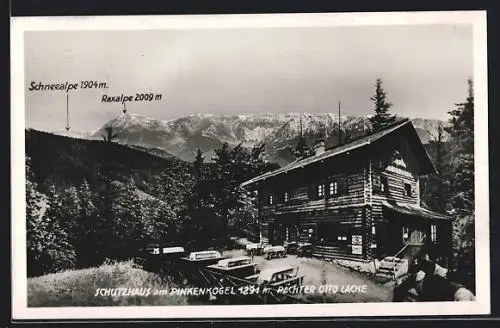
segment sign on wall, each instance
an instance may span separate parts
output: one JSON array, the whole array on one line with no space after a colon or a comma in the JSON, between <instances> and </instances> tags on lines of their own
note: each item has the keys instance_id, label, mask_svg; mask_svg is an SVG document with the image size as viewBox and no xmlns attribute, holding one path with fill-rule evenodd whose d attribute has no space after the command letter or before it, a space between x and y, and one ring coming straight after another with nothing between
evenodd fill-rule
<instances>
[{"instance_id":1,"label":"sign on wall","mask_svg":"<svg viewBox=\"0 0 500 328\"><path fill-rule=\"evenodd\" d=\"M352 248L352 254L357 254L361 255L362 253L362 246L360 245L353 245Z\"/></svg>"},{"instance_id":2,"label":"sign on wall","mask_svg":"<svg viewBox=\"0 0 500 328\"><path fill-rule=\"evenodd\" d=\"M352 245L362 245L362 236L360 235L352 235Z\"/></svg>"}]
</instances>

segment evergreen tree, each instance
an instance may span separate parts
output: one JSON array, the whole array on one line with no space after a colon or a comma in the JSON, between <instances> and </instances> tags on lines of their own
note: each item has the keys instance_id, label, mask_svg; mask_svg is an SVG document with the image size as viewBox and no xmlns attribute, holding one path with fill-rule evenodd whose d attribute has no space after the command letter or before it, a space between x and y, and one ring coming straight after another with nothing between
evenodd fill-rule
<instances>
[{"instance_id":1,"label":"evergreen tree","mask_svg":"<svg viewBox=\"0 0 500 328\"><path fill-rule=\"evenodd\" d=\"M445 175L444 168L443 130L442 125L443 124L439 123L438 128L438 135L436 143L436 157L437 177L437 191L436 208L439 212L443 213L446 207L445 200L445 192L444 188L445 184L443 180Z\"/></svg>"},{"instance_id":2,"label":"evergreen tree","mask_svg":"<svg viewBox=\"0 0 500 328\"><path fill-rule=\"evenodd\" d=\"M199 148L197 151L197 154L193 163L194 175L194 176L196 180L200 180L202 173L202 168L204 161L204 159L202 151Z\"/></svg>"},{"instance_id":3,"label":"evergreen tree","mask_svg":"<svg viewBox=\"0 0 500 328\"><path fill-rule=\"evenodd\" d=\"M452 197L451 201L453 209L457 211L459 215L469 215L473 212L474 206L474 109L474 101L473 84L472 80L468 80L469 87L466 102L462 103L456 104L456 108L448 113L452 116L450 120L451 125L446 130L450 135L453 141L452 158L451 164L453 168L453 174L451 177L451 183Z\"/></svg>"},{"instance_id":4,"label":"evergreen tree","mask_svg":"<svg viewBox=\"0 0 500 328\"><path fill-rule=\"evenodd\" d=\"M441 123L439 123L438 128L437 135L434 140L430 141L426 148L437 170L437 174L434 174L427 176L421 178L421 194L422 206L427 207L432 210L444 214L448 211L450 206L449 201L449 185L450 175L449 154L450 144L444 140L444 129Z\"/></svg>"},{"instance_id":5,"label":"evergreen tree","mask_svg":"<svg viewBox=\"0 0 500 328\"><path fill-rule=\"evenodd\" d=\"M200 149L198 149L197 154L193 163L194 182L191 194L188 201L188 206L190 211L195 211L199 209L202 205L203 198L203 192L205 185L203 178L203 170L204 158Z\"/></svg>"},{"instance_id":6,"label":"evergreen tree","mask_svg":"<svg viewBox=\"0 0 500 328\"><path fill-rule=\"evenodd\" d=\"M76 260L75 252L69 241L68 232L62 222L67 221L65 220L60 197L56 192L55 187L51 184L47 197L48 200L45 211L41 211L38 216L31 215L28 218L28 273L31 275L39 275L58 271L74 267Z\"/></svg>"},{"instance_id":7,"label":"evergreen tree","mask_svg":"<svg viewBox=\"0 0 500 328\"><path fill-rule=\"evenodd\" d=\"M192 187L193 181L188 178L188 173L181 171L176 172L170 171L164 171L154 177L153 187L155 196L167 204L176 212L184 210L186 205L185 200Z\"/></svg>"},{"instance_id":8,"label":"evergreen tree","mask_svg":"<svg viewBox=\"0 0 500 328\"><path fill-rule=\"evenodd\" d=\"M120 196L120 191L124 187L116 183L112 183L106 178L105 188L99 191L96 197L96 203L97 212L94 229L91 235L95 236L95 246L96 260L101 262L108 258L116 257L116 252L122 246L118 243L119 239L118 235L123 235L121 222L117 216L115 203L117 202ZM118 221L121 225L116 225Z\"/></svg>"},{"instance_id":9,"label":"evergreen tree","mask_svg":"<svg viewBox=\"0 0 500 328\"><path fill-rule=\"evenodd\" d=\"M241 186L241 183L270 170L276 167L265 161L263 157L265 148L264 145L259 145L249 151L239 145L231 149L227 144L223 144L221 147L215 150L214 165L214 171L210 179L211 192L213 204L209 205L215 212L221 221L222 227L222 237L226 239L229 224L235 221L238 216L245 216L247 207L246 192Z\"/></svg>"},{"instance_id":10,"label":"evergreen tree","mask_svg":"<svg viewBox=\"0 0 500 328\"><path fill-rule=\"evenodd\" d=\"M79 187L77 191L79 202L79 212L76 217L71 232L73 246L74 245L80 267L85 267L102 264L101 263L103 259L99 257L100 252L98 248L99 240L106 237L99 229L98 224L98 215L97 208L95 204L95 197L88 183L85 179Z\"/></svg>"},{"instance_id":11,"label":"evergreen tree","mask_svg":"<svg viewBox=\"0 0 500 328\"><path fill-rule=\"evenodd\" d=\"M76 188L72 186L65 190L61 196L62 219L66 220L61 223L67 231L71 231L77 223L81 211L80 208L80 201L78 193Z\"/></svg>"},{"instance_id":12,"label":"evergreen tree","mask_svg":"<svg viewBox=\"0 0 500 328\"><path fill-rule=\"evenodd\" d=\"M472 80L468 80L468 96L465 102L457 104L453 110L448 113L451 114L450 127L445 130L451 135L453 147L450 152L451 157L450 192L450 203L451 208L450 213L454 217L453 226L454 248L457 253L456 264L457 274L465 285L474 290L475 286L474 269L475 262L474 199L474 109L474 99L473 84Z\"/></svg>"},{"instance_id":13,"label":"evergreen tree","mask_svg":"<svg viewBox=\"0 0 500 328\"><path fill-rule=\"evenodd\" d=\"M374 102L375 108L375 115L370 118L371 123L373 131L377 131L383 128L387 125L395 122L396 116L389 113L389 109L393 106L391 103L387 101L387 94L382 86L382 79L378 78L375 85L376 89L375 93L370 99Z\"/></svg>"},{"instance_id":14,"label":"evergreen tree","mask_svg":"<svg viewBox=\"0 0 500 328\"><path fill-rule=\"evenodd\" d=\"M39 260L43 257L44 243L44 236L47 230L46 223L41 218L43 213L42 206L43 199L37 190L37 184L33 180L33 175L30 166L30 158L26 157L26 187L25 189L26 205L27 253L27 262L28 276L31 276L43 274L46 270L39 267Z\"/></svg>"},{"instance_id":15,"label":"evergreen tree","mask_svg":"<svg viewBox=\"0 0 500 328\"><path fill-rule=\"evenodd\" d=\"M193 175L201 177L203 168L201 162L196 173L193 165L191 173L185 166L178 165L174 165L168 169L154 176L153 181L152 193L156 199L150 199L143 203L148 214L147 222L148 238L171 243L180 238L179 235L184 219L195 198L194 192L196 188L192 187L199 182L193 180ZM202 161L201 152L199 152L199 160Z\"/></svg>"},{"instance_id":16,"label":"evergreen tree","mask_svg":"<svg viewBox=\"0 0 500 328\"><path fill-rule=\"evenodd\" d=\"M120 187L117 196L113 202L114 236L118 246L117 252L121 253L124 250L134 251L141 246L140 243L142 243L144 238L143 211L141 200L139 197L135 183L133 179L129 178L126 184Z\"/></svg>"},{"instance_id":17,"label":"evergreen tree","mask_svg":"<svg viewBox=\"0 0 500 328\"><path fill-rule=\"evenodd\" d=\"M149 199L143 200L143 207L145 211L144 220L144 234L145 241L151 242L155 242L159 241L173 243L178 240L178 225L180 220L177 220L177 213L174 212L170 206L159 200L151 198Z\"/></svg>"}]
</instances>

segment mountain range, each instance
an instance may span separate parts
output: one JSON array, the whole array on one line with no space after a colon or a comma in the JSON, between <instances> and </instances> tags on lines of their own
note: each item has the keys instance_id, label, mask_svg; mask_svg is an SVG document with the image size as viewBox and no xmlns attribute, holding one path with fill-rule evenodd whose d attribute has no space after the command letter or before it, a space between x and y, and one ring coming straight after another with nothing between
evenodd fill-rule
<instances>
[{"instance_id":1,"label":"mountain range","mask_svg":"<svg viewBox=\"0 0 500 328\"><path fill-rule=\"evenodd\" d=\"M339 136L339 116L332 113L288 113L284 114L270 113L228 116L224 115L202 114L191 115L168 121L163 121L134 114L125 113L108 122L93 134L62 132L56 134L87 139L101 139L106 133L106 128L112 127L113 134L117 135L114 141L123 144L163 157L174 156L187 161L192 161L198 149L205 153L205 158L209 161L213 155L213 150L224 143L234 146L240 144L245 147L252 147L259 144L264 143L268 160L284 165L294 160L293 150L301 133L305 137L307 142L312 145L317 138L326 139L326 146L338 144ZM341 140L358 136L367 132L370 127L369 117L358 117L340 116L340 132ZM424 145L436 137L439 123L446 127L446 122L428 119L411 119Z\"/></svg>"}]
</instances>

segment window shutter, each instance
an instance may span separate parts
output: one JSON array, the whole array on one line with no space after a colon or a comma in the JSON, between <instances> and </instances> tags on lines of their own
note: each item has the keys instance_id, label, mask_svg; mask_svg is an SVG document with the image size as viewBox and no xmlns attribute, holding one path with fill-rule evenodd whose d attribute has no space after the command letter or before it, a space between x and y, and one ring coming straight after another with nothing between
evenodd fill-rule
<instances>
[{"instance_id":1,"label":"window shutter","mask_svg":"<svg viewBox=\"0 0 500 328\"><path fill-rule=\"evenodd\" d=\"M310 184L308 187L308 198L310 199L314 199L315 197L315 192L317 187L316 184Z\"/></svg>"},{"instance_id":2,"label":"window shutter","mask_svg":"<svg viewBox=\"0 0 500 328\"><path fill-rule=\"evenodd\" d=\"M376 174L377 175L373 175L372 184L374 192L375 191L380 191L381 189L381 180L380 175Z\"/></svg>"},{"instance_id":3,"label":"window shutter","mask_svg":"<svg viewBox=\"0 0 500 328\"><path fill-rule=\"evenodd\" d=\"M338 194L342 195L347 193L347 179L346 177L342 177L338 179Z\"/></svg>"}]
</instances>

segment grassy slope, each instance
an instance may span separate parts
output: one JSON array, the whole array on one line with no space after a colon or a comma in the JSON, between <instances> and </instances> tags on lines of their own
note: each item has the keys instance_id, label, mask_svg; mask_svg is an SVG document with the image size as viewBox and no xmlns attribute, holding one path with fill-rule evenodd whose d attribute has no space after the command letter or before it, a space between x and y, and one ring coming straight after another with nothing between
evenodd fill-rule
<instances>
[{"instance_id":1,"label":"grassy slope","mask_svg":"<svg viewBox=\"0 0 500 328\"><path fill-rule=\"evenodd\" d=\"M112 264L105 264L99 267L79 270L71 270L28 279L28 307L61 307L84 306L116 306L139 305L187 305L187 298L180 296L166 296L152 295L154 290L163 290L167 288L166 283L162 282L159 276L134 266L132 262L123 262ZM95 296L97 288L151 288L151 296Z\"/></svg>"}]
</instances>

